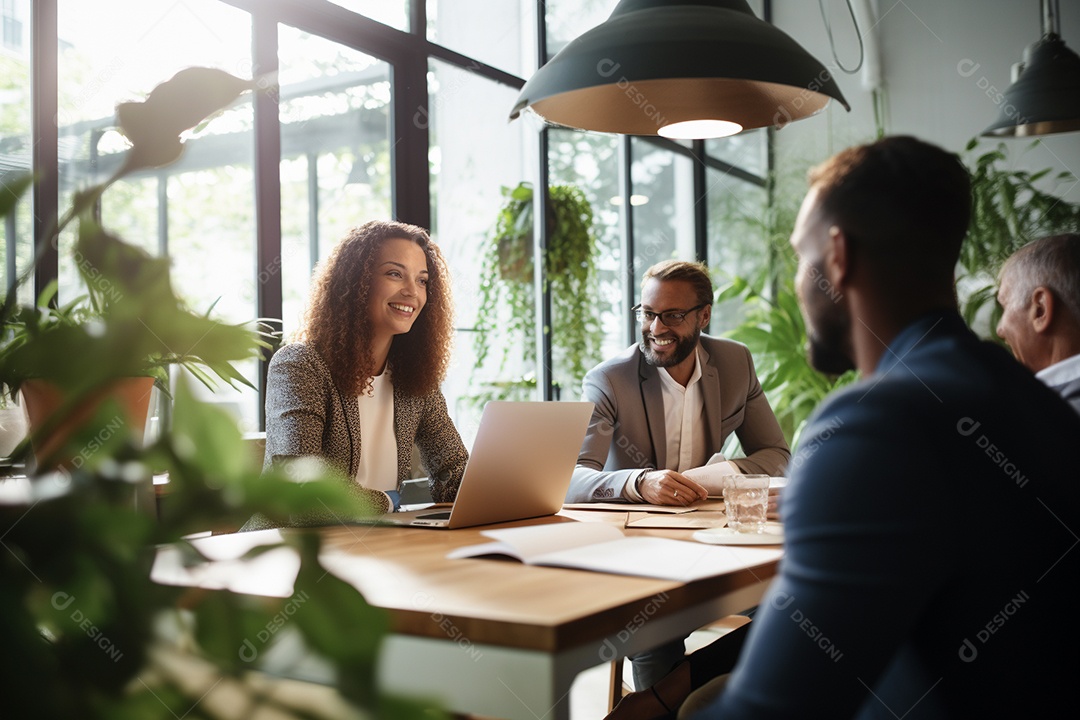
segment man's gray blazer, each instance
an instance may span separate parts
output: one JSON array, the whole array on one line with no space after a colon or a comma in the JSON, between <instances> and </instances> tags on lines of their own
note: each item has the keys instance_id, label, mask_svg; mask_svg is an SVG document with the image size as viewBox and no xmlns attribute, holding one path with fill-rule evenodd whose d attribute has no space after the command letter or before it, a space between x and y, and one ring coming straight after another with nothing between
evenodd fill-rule
<instances>
[{"instance_id":1,"label":"man's gray blazer","mask_svg":"<svg viewBox=\"0 0 1080 720\"><path fill-rule=\"evenodd\" d=\"M584 379L583 399L594 403L595 407L567 496L567 502L620 500L625 483L646 468L668 469L664 405L658 368L648 364L636 345L591 370ZM732 431L738 436L747 457L731 460L743 472L782 475L790 456L788 445L758 381L750 353L744 345L733 341L702 335L700 339L701 385L707 427L708 457L719 451Z\"/></svg>"}]
</instances>

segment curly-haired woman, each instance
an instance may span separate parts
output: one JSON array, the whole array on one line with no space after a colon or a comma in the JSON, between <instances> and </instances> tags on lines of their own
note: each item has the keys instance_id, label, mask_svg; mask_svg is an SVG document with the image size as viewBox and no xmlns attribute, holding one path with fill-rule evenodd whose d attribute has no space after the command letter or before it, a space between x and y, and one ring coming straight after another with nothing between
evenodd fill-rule
<instances>
[{"instance_id":1,"label":"curly-haired woman","mask_svg":"<svg viewBox=\"0 0 1080 720\"><path fill-rule=\"evenodd\" d=\"M271 360L267 383L265 464L293 456L319 456L354 482L351 486L382 512L398 504L398 492L410 473L413 444L418 447L435 502L454 501L468 455L450 418L440 386L448 366L453 328L449 276L441 253L423 228L398 222L372 221L351 230L315 272L303 325L293 341L280 349Z\"/></svg>"}]
</instances>

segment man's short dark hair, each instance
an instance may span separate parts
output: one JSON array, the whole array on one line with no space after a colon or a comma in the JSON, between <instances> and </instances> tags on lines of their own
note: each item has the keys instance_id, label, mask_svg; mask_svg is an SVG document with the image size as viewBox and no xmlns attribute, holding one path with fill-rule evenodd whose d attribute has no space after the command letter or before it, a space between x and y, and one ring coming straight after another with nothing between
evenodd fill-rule
<instances>
[{"instance_id":1,"label":"man's short dark hair","mask_svg":"<svg viewBox=\"0 0 1080 720\"><path fill-rule=\"evenodd\" d=\"M919 271L920 276L909 278L919 285L946 281L951 285L962 241L967 233L971 212L970 175L957 155L910 136L896 136L844 150L810 171L809 178L812 187L818 191L818 205L830 221L841 228L852 243L854 252L861 254L878 269L890 273Z\"/></svg>"},{"instance_id":2,"label":"man's short dark hair","mask_svg":"<svg viewBox=\"0 0 1080 720\"><path fill-rule=\"evenodd\" d=\"M1040 238L1025 245L1015 252L1006 262L1001 272L1002 278L1008 273L1012 286L1009 291L1014 298L1022 299L1025 309L1030 302L1033 291L1038 287L1047 287L1057 300L1064 305L1076 325L1080 325L1080 234L1069 233Z\"/></svg>"},{"instance_id":3,"label":"man's short dark hair","mask_svg":"<svg viewBox=\"0 0 1080 720\"><path fill-rule=\"evenodd\" d=\"M651 279L663 281L683 281L691 284L694 290L699 304L712 304L713 294L712 282L705 265L699 262L693 262L674 260L667 260L658 263L647 269L644 274L642 284Z\"/></svg>"}]
</instances>

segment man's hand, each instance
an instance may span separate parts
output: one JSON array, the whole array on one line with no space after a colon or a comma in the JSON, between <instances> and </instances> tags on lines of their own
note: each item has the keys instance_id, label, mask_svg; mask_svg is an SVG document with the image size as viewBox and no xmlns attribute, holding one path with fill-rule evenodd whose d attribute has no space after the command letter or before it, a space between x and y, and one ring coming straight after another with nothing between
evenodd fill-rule
<instances>
[{"instance_id":1,"label":"man's hand","mask_svg":"<svg viewBox=\"0 0 1080 720\"><path fill-rule=\"evenodd\" d=\"M654 470L646 473L641 479L638 485L638 491L645 501L652 504L665 505L687 506L706 498L708 494L705 488L693 480L673 470Z\"/></svg>"},{"instance_id":2,"label":"man's hand","mask_svg":"<svg viewBox=\"0 0 1080 720\"><path fill-rule=\"evenodd\" d=\"M767 511L767 519L772 520L780 520L780 509L783 487L772 487L769 489Z\"/></svg>"}]
</instances>

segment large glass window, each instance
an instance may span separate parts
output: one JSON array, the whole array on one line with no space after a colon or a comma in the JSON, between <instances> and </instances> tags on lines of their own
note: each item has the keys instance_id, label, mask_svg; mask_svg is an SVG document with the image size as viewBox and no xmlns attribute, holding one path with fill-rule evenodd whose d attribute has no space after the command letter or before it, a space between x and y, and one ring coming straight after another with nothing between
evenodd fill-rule
<instances>
[{"instance_id":1,"label":"large glass window","mask_svg":"<svg viewBox=\"0 0 1080 720\"><path fill-rule=\"evenodd\" d=\"M537 3L526 0L427 0L428 39L444 47L454 50L485 64L520 76L528 69L534 69L536 65L534 9ZM512 102L504 110L504 116L509 113Z\"/></svg>"},{"instance_id":2,"label":"large glass window","mask_svg":"<svg viewBox=\"0 0 1080 720\"><path fill-rule=\"evenodd\" d=\"M709 167L706 175L708 206L707 236L708 240L708 261L714 281L718 287L724 286L737 276L756 281L769 265L771 256L776 251L772 243L785 240L772 237L773 219L767 212L767 194L764 188ZM718 334L734 329L744 318L744 308L741 299L733 299L714 307L711 324L711 333Z\"/></svg>"},{"instance_id":3,"label":"large glass window","mask_svg":"<svg viewBox=\"0 0 1080 720\"><path fill-rule=\"evenodd\" d=\"M30 83L30 45L24 41L26 36L24 20L29 13L29 1L5 2L2 9L3 37L3 50L0 54L0 193L8 193L16 178L23 176L31 170L31 106ZM14 210L4 218L3 243L0 252L4 282L2 291L6 291L30 265L33 252L32 235L31 196L27 193ZM32 302L33 288L25 285L19 289L18 302Z\"/></svg>"},{"instance_id":4,"label":"large glass window","mask_svg":"<svg viewBox=\"0 0 1080 720\"><path fill-rule=\"evenodd\" d=\"M424 0L330 0L334 4L400 30L409 30L409 14L411 3L420 2Z\"/></svg>"},{"instance_id":5,"label":"large glass window","mask_svg":"<svg viewBox=\"0 0 1080 720\"><path fill-rule=\"evenodd\" d=\"M119 0L90 4L73 0L62 0L58 3L59 65L58 107L60 211L70 206L75 191L108 179L118 167L127 144L115 130L115 105L124 100L143 100L154 87L188 66L216 67L240 76L250 75L250 15L213 0L187 0L172 3ZM214 315L226 322L244 322L255 318L252 107L247 97L199 131L188 134L184 156L168 168L140 172L111 187L102 200L102 217L105 227L154 253L168 253L173 260L173 285L193 309L204 312L214 306ZM61 303L80 293L72 250L75 231L73 227L60 239L59 274ZM238 393L226 388L209 398L232 409L246 430L257 427L257 392ZM239 368L253 383L257 377L254 361Z\"/></svg>"},{"instance_id":6,"label":"large glass window","mask_svg":"<svg viewBox=\"0 0 1080 720\"><path fill-rule=\"evenodd\" d=\"M282 208L281 269L283 289L283 326L286 337L298 329L313 268L350 229L369 220L391 219L390 99L390 65L352 49L283 25L279 30L279 75L281 104L279 110L282 144L281 177Z\"/></svg>"},{"instance_id":7,"label":"large glass window","mask_svg":"<svg viewBox=\"0 0 1080 720\"><path fill-rule=\"evenodd\" d=\"M606 20L617 5L619 0L549 0L545 3L547 38L547 50L550 58L572 40Z\"/></svg>"},{"instance_id":8,"label":"large glass window","mask_svg":"<svg viewBox=\"0 0 1080 720\"><path fill-rule=\"evenodd\" d=\"M705 141L706 152L712 156L756 175L763 176L767 175L767 130L763 128L746 131L730 137L712 139Z\"/></svg>"},{"instance_id":9,"label":"large glass window","mask_svg":"<svg viewBox=\"0 0 1080 720\"><path fill-rule=\"evenodd\" d=\"M522 339L499 336L498 329L505 326L506 317L477 318L481 288L481 263L505 198L501 188L513 188L531 175L527 168L536 166L526 151L522 123L507 124L506 114L516 96L516 91L439 60L429 62L429 158L432 199L432 235L442 248L452 275L457 324L462 330L456 338L454 361L443 389L467 445L475 432L479 408L473 397L490 389L491 383L521 377L525 372ZM514 345L501 371L489 366L475 372L474 329L476 322L492 323L497 333L492 338L493 356L512 338Z\"/></svg>"},{"instance_id":10,"label":"large glass window","mask_svg":"<svg viewBox=\"0 0 1080 720\"><path fill-rule=\"evenodd\" d=\"M631 145L632 217L634 224L634 285L632 291L635 304L640 294L640 285L645 271L652 265L663 260L673 258L688 260L696 260L693 207L695 203L693 184L693 162L690 158L671 151L649 140L634 138Z\"/></svg>"},{"instance_id":11,"label":"large glass window","mask_svg":"<svg viewBox=\"0 0 1080 720\"><path fill-rule=\"evenodd\" d=\"M624 211L619 182L619 155L622 144L617 136L552 128L549 132L549 179L551 184L570 184L581 189L592 208L598 253L596 267L598 278L598 300L594 309L603 332L600 357L608 357L623 349L629 341L622 329L626 326L623 304L625 265L621 237L621 224ZM556 379L565 390L563 399L576 399L580 393L580 377L568 376L564 367L556 367Z\"/></svg>"}]
</instances>

